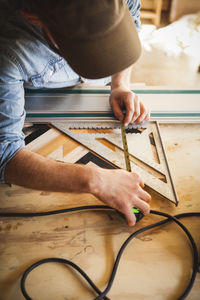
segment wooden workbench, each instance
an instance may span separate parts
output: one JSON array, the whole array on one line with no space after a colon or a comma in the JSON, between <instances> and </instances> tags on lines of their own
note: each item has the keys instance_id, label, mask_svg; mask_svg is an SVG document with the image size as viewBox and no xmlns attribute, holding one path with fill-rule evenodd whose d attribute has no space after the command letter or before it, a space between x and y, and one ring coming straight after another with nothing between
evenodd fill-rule
<instances>
[{"instance_id":1,"label":"wooden workbench","mask_svg":"<svg viewBox=\"0 0 200 300\"><path fill-rule=\"evenodd\" d=\"M70 259L84 269L102 291L105 288L117 253L121 245L131 232L159 220L156 216L151 215L142 219L134 228L129 228L124 220L116 212L100 211L89 211L76 213L26 219L20 218L6 219L0 218L0 300L19 300L24 299L20 291L20 279L26 268L38 260L49 257L57 257ZM122 258L112 289L108 295L110 299L163 300L174 300L181 294L188 281L191 269L191 250L187 239L181 231L172 223L138 236L127 248ZM200 211L200 124L162 124L161 130L172 174L180 201L178 207L152 193L152 201L151 208L173 214L187 212ZM53 264L45 264L32 272L27 281L27 289L31 297L36 300L87 299L94 299L96 295L88 289L84 281L79 281L72 271L63 265ZM83 205L101 203L90 194L70 194L35 191L16 186L10 187L2 184L0 188L0 196L1 210L8 211L45 211ZM184 224L188 226L199 248L200 246L200 219L194 218L183 219ZM200 274L198 274L194 287L187 300L200 300ZM44 155L49 155L49 151L55 152L54 146L48 145L49 148L45 151L45 147L36 151ZM65 137L61 134L59 140L57 136L57 146L66 143Z\"/></svg>"}]
</instances>

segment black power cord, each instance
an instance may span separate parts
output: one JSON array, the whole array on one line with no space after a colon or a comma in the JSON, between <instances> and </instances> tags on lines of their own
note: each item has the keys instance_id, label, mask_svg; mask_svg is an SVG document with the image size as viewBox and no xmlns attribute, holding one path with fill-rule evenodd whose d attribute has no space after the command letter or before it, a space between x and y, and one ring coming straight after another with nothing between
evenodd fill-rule
<instances>
[{"instance_id":1,"label":"black power cord","mask_svg":"<svg viewBox=\"0 0 200 300\"><path fill-rule=\"evenodd\" d=\"M190 280L185 290L176 300L182 300L186 298L191 290L193 286L198 270L198 254L197 247L193 238L189 231L179 220L179 219L187 217L200 217L200 212L188 213L184 213L173 216L166 213L151 210L149 213L165 217L166 219L142 228L131 234L125 241L121 247L117 255L111 274L110 278L106 287L104 291L100 291L98 287L94 283L88 276L79 266L68 260L60 258L51 258L43 259L35 263L26 269L22 277L21 282L21 289L22 293L27 300L33 300L28 294L25 287L25 283L28 276L32 270L43 264L51 262L55 262L65 264L70 266L80 273L88 283L98 295L94 300L99 300L103 299L108 300L110 299L106 296L110 290L112 286L117 270L121 257L125 249L131 240L139 234L154 228L165 224L171 221L175 222L184 232L188 238L192 247L193 253L193 269ZM0 213L0 217L34 217L51 215L69 212L79 211L84 210L94 210L99 209L108 210L113 210L111 207L102 205L92 205L86 206L76 207L54 211L34 213Z\"/></svg>"}]
</instances>

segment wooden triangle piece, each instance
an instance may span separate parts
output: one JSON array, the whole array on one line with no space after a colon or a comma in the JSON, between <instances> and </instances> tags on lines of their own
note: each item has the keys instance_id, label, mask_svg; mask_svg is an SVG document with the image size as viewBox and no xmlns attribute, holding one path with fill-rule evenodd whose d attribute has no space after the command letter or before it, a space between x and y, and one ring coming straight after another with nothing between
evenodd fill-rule
<instances>
[{"instance_id":1,"label":"wooden triangle piece","mask_svg":"<svg viewBox=\"0 0 200 300\"><path fill-rule=\"evenodd\" d=\"M159 129L157 122L151 122L146 129L137 130L138 133L127 133L127 139L132 171L138 173L141 177L146 185L177 205L178 202L177 197L171 176ZM59 129L70 137L86 147L92 152L97 154L114 165L119 168L126 169L120 128L115 128L107 132L101 133L99 121L95 128L95 122L92 122L91 128L93 128L93 131L82 129L77 125L78 130L71 128L69 123L53 123L52 125Z\"/></svg>"}]
</instances>

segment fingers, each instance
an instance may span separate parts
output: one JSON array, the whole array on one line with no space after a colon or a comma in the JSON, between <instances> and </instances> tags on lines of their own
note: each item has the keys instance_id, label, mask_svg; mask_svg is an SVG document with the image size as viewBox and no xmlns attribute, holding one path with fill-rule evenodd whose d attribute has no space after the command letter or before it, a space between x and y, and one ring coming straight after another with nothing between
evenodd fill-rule
<instances>
[{"instance_id":1,"label":"fingers","mask_svg":"<svg viewBox=\"0 0 200 300\"><path fill-rule=\"evenodd\" d=\"M141 123L148 120L150 116L150 113L149 109L146 108L142 102L140 102L140 113L136 119L135 120L136 123Z\"/></svg>"},{"instance_id":2,"label":"fingers","mask_svg":"<svg viewBox=\"0 0 200 300\"><path fill-rule=\"evenodd\" d=\"M149 120L150 116L150 111L148 111L148 112L145 118L144 117L144 122Z\"/></svg>"},{"instance_id":3,"label":"fingers","mask_svg":"<svg viewBox=\"0 0 200 300\"><path fill-rule=\"evenodd\" d=\"M133 123L139 118L141 114L141 104L138 98L137 94L132 93L127 96L125 104L126 108L126 116L124 122L124 123L126 127L129 123Z\"/></svg>"},{"instance_id":4,"label":"fingers","mask_svg":"<svg viewBox=\"0 0 200 300\"><path fill-rule=\"evenodd\" d=\"M133 177L133 181L137 184L143 188L144 188L144 183L141 177L138 173L130 172L132 173L128 173Z\"/></svg>"},{"instance_id":5,"label":"fingers","mask_svg":"<svg viewBox=\"0 0 200 300\"><path fill-rule=\"evenodd\" d=\"M127 97L125 104L126 110L126 116L124 120L124 123L126 127L129 123L141 123L148 120L150 116L150 112L149 111L144 105L142 102L140 102L137 94L136 94L133 93L128 96Z\"/></svg>"},{"instance_id":6,"label":"fingers","mask_svg":"<svg viewBox=\"0 0 200 300\"><path fill-rule=\"evenodd\" d=\"M134 181L136 185L133 190L132 195L133 195L132 199L129 199L129 202L125 205L126 207L124 213L126 217L128 225L130 226L134 226L136 221L135 215L134 215L132 211L132 207L135 207L139 209L145 215L149 214L150 210L150 208L149 204L151 200L151 198L150 194L146 192L143 188L144 188L144 184L140 176L136 173L132 173L133 177L134 177Z\"/></svg>"},{"instance_id":7,"label":"fingers","mask_svg":"<svg viewBox=\"0 0 200 300\"><path fill-rule=\"evenodd\" d=\"M126 115L124 121L125 126L127 126L132 121L134 112L134 95L135 94L131 93L129 94L128 94L125 101Z\"/></svg>"},{"instance_id":8,"label":"fingers","mask_svg":"<svg viewBox=\"0 0 200 300\"><path fill-rule=\"evenodd\" d=\"M150 208L149 204L151 200L151 198L150 194L146 192L143 188L144 188L144 184L141 178L138 174L134 173L132 173L135 178L134 180L136 181L136 188L134 188L134 196L131 203L132 207L135 207L139 209L143 212L144 215L148 214L150 210ZM138 188L137 186L138 184Z\"/></svg>"},{"instance_id":9,"label":"fingers","mask_svg":"<svg viewBox=\"0 0 200 300\"><path fill-rule=\"evenodd\" d=\"M109 99L112 109L115 115L120 121L120 122L124 122L125 127L126 126L130 123L141 123L148 120L150 115L149 110L145 107L143 103L139 101L138 95L127 89L116 89L112 91L112 92ZM123 108L127 109L126 110L126 114L124 118L123 109Z\"/></svg>"},{"instance_id":10,"label":"fingers","mask_svg":"<svg viewBox=\"0 0 200 300\"><path fill-rule=\"evenodd\" d=\"M136 217L132 210L132 207L135 207L139 209L144 215L148 215L150 211L150 205L146 202L141 200L141 199L138 198L134 200L134 204L132 205L129 204L123 211L124 216L125 215L127 222L129 226L134 226L136 223Z\"/></svg>"},{"instance_id":11,"label":"fingers","mask_svg":"<svg viewBox=\"0 0 200 300\"><path fill-rule=\"evenodd\" d=\"M134 226L136 223L136 217L132 210L132 207L135 207L139 209L144 215L148 215L150 211L150 207L149 204L142 200L138 198L137 200L136 198L133 205L126 205L126 207L124 207L122 212L125 216L128 224L130 226Z\"/></svg>"},{"instance_id":12,"label":"fingers","mask_svg":"<svg viewBox=\"0 0 200 300\"><path fill-rule=\"evenodd\" d=\"M144 187L144 183L142 179L140 178L139 186L140 185L143 189ZM138 174L138 176L139 176L139 175Z\"/></svg>"},{"instance_id":13,"label":"fingers","mask_svg":"<svg viewBox=\"0 0 200 300\"><path fill-rule=\"evenodd\" d=\"M134 105L134 112L132 120L133 121L130 123L134 123L140 115L140 102L138 98L138 96L139 95L135 94Z\"/></svg>"},{"instance_id":14,"label":"fingers","mask_svg":"<svg viewBox=\"0 0 200 300\"><path fill-rule=\"evenodd\" d=\"M127 209L123 211L124 216L125 215L128 225L129 226L134 226L136 223L136 217L134 213L132 211L132 207L130 206L131 207L127 207Z\"/></svg>"},{"instance_id":15,"label":"fingers","mask_svg":"<svg viewBox=\"0 0 200 300\"><path fill-rule=\"evenodd\" d=\"M112 106L113 111L116 117L116 118L120 120L121 123L122 121L123 123L124 115L120 106L118 102L114 102L114 104Z\"/></svg>"},{"instance_id":16,"label":"fingers","mask_svg":"<svg viewBox=\"0 0 200 300\"><path fill-rule=\"evenodd\" d=\"M151 198L150 194L148 194L145 190L140 187L139 188L139 192L138 192L140 199L141 199L147 202L148 204L151 200Z\"/></svg>"},{"instance_id":17,"label":"fingers","mask_svg":"<svg viewBox=\"0 0 200 300\"><path fill-rule=\"evenodd\" d=\"M150 207L148 203L144 201L140 200L142 199L136 198L138 199L135 199L134 203L134 207L135 207L142 211L143 214L145 215L149 214L150 210Z\"/></svg>"}]
</instances>

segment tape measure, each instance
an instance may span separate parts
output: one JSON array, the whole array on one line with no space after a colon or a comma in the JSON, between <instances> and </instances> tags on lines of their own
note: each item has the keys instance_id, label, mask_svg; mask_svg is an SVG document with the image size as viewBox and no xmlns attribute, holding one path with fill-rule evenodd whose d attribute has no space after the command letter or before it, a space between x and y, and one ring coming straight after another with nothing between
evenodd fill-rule
<instances>
[{"instance_id":1,"label":"tape measure","mask_svg":"<svg viewBox=\"0 0 200 300\"><path fill-rule=\"evenodd\" d=\"M121 130L123 145L124 151L124 155L126 166L126 170L130 172L131 172L131 167L129 155L128 148L127 140L126 135L125 128L124 124L121 124ZM143 214L140 210L135 207L134 208L133 206L132 211L135 215L136 219L136 223L137 222L142 219L144 215ZM119 212L121 216L122 215L124 218L124 215Z\"/></svg>"},{"instance_id":2,"label":"tape measure","mask_svg":"<svg viewBox=\"0 0 200 300\"><path fill-rule=\"evenodd\" d=\"M126 168L127 171L131 172L131 167L129 155L128 148L127 140L126 136L125 127L123 123L121 125L121 132L123 145L124 151L124 156L125 160Z\"/></svg>"}]
</instances>

